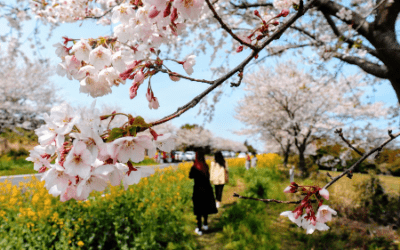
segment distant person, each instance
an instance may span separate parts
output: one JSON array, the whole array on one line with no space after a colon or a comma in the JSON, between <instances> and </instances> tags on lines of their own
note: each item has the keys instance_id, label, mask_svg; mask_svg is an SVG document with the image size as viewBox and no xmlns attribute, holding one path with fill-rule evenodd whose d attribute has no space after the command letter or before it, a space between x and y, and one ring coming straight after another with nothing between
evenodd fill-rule
<instances>
[{"instance_id":1,"label":"distant person","mask_svg":"<svg viewBox=\"0 0 400 250\"><path fill-rule=\"evenodd\" d=\"M251 168L256 168L257 166L257 162L258 160L256 154L254 154L254 156L251 160Z\"/></svg>"},{"instance_id":2,"label":"distant person","mask_svg":"<svg viewBox=\"0 0 400 250\"><path fill-rule=\"evenodd\" d=\"M245 166L246 170L249 170L251 166L250 163L250 159L251 161L250 157L251 153L249 153L246 155L246 159Z\"/></svg>"},{"instance_id":3,"label":"distant person","mask_svg":"<svg viewBox=\"0 0 400 250\"><path fill-rule=\"evenodd\" d=\"M215 201L214 194L212 187L210 183L210 179L209 168L205 160L204 152L197 150L195 159L194 164L191 169L189 174L189 178L194 179L194 184L192 200L193 200L194 212L197 218L197 227L194 232L199 235L202 235L202 230L208 230L208 214L214 214L218 212ZM205 220L202 227L202 217Z\"/></svg>"},{"instance_id":4,"label":"distant person","mask_svg":"<svg viewBox=\"0 0 400 250\"><path fill-rule=\"evenodd\" d=\"M218 209L221 205L222 195L224 185L228 183L228 177L227 164L221 152L219 151L215 153L215 161L211 162L210 173L210 179L211 183L215 185L216 201L217 199L216 206Z\"/></svg>"},{"instance_id":5,"label":"distant person","mask_svg":"<svg viewBox=\"0 0 400 250\"><path fill-rule=\"evenodd\" d=\"M294 168L295 168L293 165L292 167L289 171L290 178L290 182L294 182Z\"/></svg>"}]
</instances>

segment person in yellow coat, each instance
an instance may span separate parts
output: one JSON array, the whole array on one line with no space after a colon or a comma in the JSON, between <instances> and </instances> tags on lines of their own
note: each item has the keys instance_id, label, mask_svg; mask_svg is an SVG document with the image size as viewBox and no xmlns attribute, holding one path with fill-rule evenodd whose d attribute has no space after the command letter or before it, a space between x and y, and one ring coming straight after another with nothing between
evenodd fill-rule
<instances>
[{"instance_id":1,"label":"person in yellow coat","mask_svg":"<svg viewBox=\"0 0 400 250\"><path fill-rule=\"evenodd\" d=\"M228 176L227 165L225 160L221 152L219 151L215 153L215 161L211 162L210 171L210 179L211 183L215 185L216 201L216 205L218 209L221 205L222 195L224 185L227 184L228 180Z\"/></svg>"}]
</instances>

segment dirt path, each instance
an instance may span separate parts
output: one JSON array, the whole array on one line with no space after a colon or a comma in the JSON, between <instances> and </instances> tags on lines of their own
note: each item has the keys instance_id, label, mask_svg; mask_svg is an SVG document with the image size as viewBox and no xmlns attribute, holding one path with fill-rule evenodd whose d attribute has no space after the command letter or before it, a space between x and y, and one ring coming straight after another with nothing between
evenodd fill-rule
<instances>
[{"instance_id":1,"label":"dirt path","mask_svg":"<svg viewBox=\"0 0 400 250\"><path fill-rule=\"evenodd\" d=\"M232 197L234 192L239 193L245 190L245 185L242 179L236 178L236 186L232 186L226 185L224 187L222 199L222 206L217 210L219 210L218 214L210 216L208 221L209 225L209 230L205 232L203 231L203 236L196 236L199 244L200 249L214 249L218 250L223 249L223 245L217 241L217 233L222 232L222 227L217 227L217 225L220 220L221 215L223 214L226 209L233 205L237 203L237 198Z\"/></svg>"}]
</instances>

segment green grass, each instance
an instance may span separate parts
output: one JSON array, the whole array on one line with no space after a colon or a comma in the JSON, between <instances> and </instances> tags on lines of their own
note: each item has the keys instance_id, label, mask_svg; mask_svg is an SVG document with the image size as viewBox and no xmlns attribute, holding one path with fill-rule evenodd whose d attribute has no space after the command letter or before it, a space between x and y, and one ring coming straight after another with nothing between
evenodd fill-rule
<instances>
[{"instance_id":1,"label":"green grass","mask_svg":"<svg viewBox=\"0 0 400 250\"><path fill-rule=\"evenodd\" d=\"M33 163L25 160L23 159L10 159L10 158L6 156L2 156L1 158L0 156L0 176L18 175L27 174L35 174L38 172L33 169Z\"/></svg>"},{"instance_id":2,"label":"green grass","mask_svg":"<svg viewBox=\"0 0 400 250\"><path fill-rule=\"evenodd\" d=\"M296 205L277 204L271 203L265 204L262 202L250 200L239 200L236 204L227 209L222 216L219 227L224 228L217 235L216 240L223 244L225 249L345 249L400 249L399 243L393 243L400 238L398 232L375 224L369 224L358 221L350 220L341 214L326 224L332 228L325 232L317 231L311 235L307 235L304 229L300 228L285 217L279 217L281 212L295 209ZM284 175L270 169L251 169L245 172L244 168L233 169L230 173L242 177L246 185L246 191L240 194L246 196L261 198L270 198L284 200L298 200L291 194L284 194L283 189L290 183ZM298 180L300 184L304 181ZM330 205L330 201L325 203Z\"/></svg>"}]
</instances>

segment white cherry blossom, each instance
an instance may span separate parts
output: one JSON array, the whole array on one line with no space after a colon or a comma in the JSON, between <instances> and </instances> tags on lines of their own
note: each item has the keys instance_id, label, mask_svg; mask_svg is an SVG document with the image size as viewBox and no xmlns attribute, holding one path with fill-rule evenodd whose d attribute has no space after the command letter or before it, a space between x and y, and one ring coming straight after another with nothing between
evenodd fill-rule
<instances>
[{"instance_id":1,"label":"white cherry blossom","mask_svg":"<svg viewBox=\"0 0 400 250\"><path fill-rule=\"evenodd\" d=\"M193 55L189 55L191 56L188 56L186 60L184 61L183 66L184 69L188 75L191 75L193 72L193 66L194 66L196 62L195 57L197 56Z\"/></svg>"},{"instance_id":2,"label":"white cherry blossom","mask_svg":"<svg viewBox=\"0 0 400 250\"><path fill-rule=\"evenodd\" d=\"M88 62L89 60L89 55L92 49L88 42L86 40L82 39L81 40L72 46L71 52L73 52L76 58L79 60Z\"/></svg>"},{"instance_id":3,"label":"white cherry blossom","mask_svg":"<svg viewBox=\"0 0 400 250\"><path fill-rule=\"evenodd\" d=\"M72 149L71 150L68 154L63 165L65 168L65 173L70 174L68 175L74 176L78 175L80 177L84 179L90 177L91 165L93 161L93 157L91 153L87 148L85 143L82 141L76 140L73 145Z\"/></svg>"},{"instance_id":4,"label":"white cherry blossom","mask_svg":"<svg viewBox=\"0 0 400 250\"><path fill-rule=\"evenodd\" d=\"M95 70L100 70L107 66L111 64L111 54L112 54L110 50L102 46L98 46L97 48L92 50L89 55L89 62L97 69Z\"/></svg>"},{"instance_id":5,"label":"white cherry blossom","mask_svg":"<svg viewBox=\"0 0 400 250\"><path fill-rule=\"evenodd\" d=\"M321 205L318 210L316 216L316 221L318 222L325 223L332 220L332 215L336 215L338 213L327 205Z\"/></svg>"}]
</instances>

